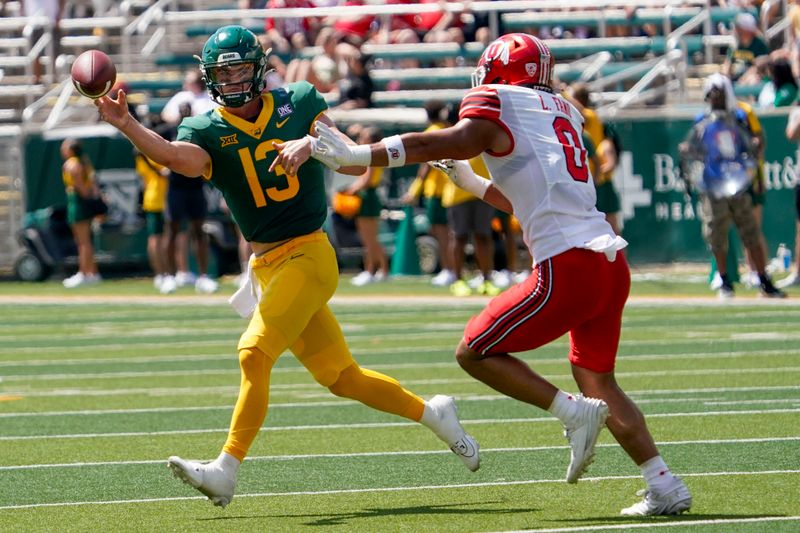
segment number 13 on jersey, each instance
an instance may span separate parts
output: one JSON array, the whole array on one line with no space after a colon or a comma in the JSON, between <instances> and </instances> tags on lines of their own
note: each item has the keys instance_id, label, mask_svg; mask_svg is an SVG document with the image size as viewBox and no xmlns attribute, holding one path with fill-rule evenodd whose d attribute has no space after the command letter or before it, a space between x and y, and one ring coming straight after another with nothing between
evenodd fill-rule
<instances>
[{"instance_id":1,"label":"number 13 on jersey","mask_svg":"<svg viewBox=\"0 0 800 533\"><path fill-rule=\"evenodd\" d=\"M276 169L276 175L285 175L287 182L287 187L282 189L276 187L262 188L258 176L255 165L255 161L260 161L265 160L268 153L274 151L273 142L284 142L278 139L271 139L258 144L252 155L249 148L245 147L238 150L238 154L240 158L246 177L247 181L257 207L263 207L267 205L267 196L272 200L278 202L287 200L297 195L299 191L299 181L297 176L286 174L282 167L278 166Z\"/></svg>"}]
</instances>

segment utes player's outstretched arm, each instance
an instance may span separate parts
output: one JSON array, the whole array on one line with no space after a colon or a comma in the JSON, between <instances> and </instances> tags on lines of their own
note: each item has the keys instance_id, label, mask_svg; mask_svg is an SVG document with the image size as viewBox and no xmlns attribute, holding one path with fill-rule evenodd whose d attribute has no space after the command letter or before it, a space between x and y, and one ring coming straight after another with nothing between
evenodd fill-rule
<instances>
[{"instance_id":1,"label":"utes player's outstretched arm","mask_svg":"<svg viewBox=\"0 0 800 533\"><path fill-rule=\"evenodd\" d=\"M510 144L510 140L504 130L497 124L489 120L465 118L461 120L454 126L436 131L403 134L401 138L405 152L405 164L419 163L441 159L450 159L463 160L472 158L479 155L487 149L502 151L500 147L504 142ZM372 165L377 166L384 166L388 165L388 158L382 142L372 145Z\"/></svg>"}]
</instances>

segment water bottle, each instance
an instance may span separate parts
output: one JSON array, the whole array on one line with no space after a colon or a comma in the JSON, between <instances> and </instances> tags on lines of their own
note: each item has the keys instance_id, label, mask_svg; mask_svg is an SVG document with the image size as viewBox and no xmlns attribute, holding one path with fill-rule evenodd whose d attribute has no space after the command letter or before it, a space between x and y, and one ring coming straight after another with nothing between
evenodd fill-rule
<instances>
[{"instance_id":1,"label":"water bottle","mask_svg":"<svg viewBox=\"0 0 800 533\"><path fill-rule=\"evenodd\" d=\"M777 256L778 262L783 271L788 271L791 265L791 252L788 247L784 243L780 243L777 250Z\"/></svg>"}]
</instances>

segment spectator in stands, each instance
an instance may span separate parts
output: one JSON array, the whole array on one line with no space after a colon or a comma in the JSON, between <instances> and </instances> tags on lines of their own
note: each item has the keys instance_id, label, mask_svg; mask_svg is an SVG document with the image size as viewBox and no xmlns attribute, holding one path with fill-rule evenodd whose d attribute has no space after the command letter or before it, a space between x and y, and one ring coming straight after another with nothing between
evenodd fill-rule
<instances>
[{"instance_id":1,"label":"spectator in stands","mask_svg":"<svg viewBox=\"0 0 800 533\"><path fill-rule=\"evenodd\" d=\"M452 236L453 266L456 279L450 286L450 291L453 295L461 297L468 296L474 293L496 297L501 291L492 281L493 262L494 250L491 224L495 208L449 181L443 193L443 204L448 210L448 220ZM466 248L472 236L475 259L480 273L469 281L463 278L463 270L466 253ZM478 175L487 176L489 173L482 158L478 156L469 160L469 164Z\"/></svg>"},{"instance_id":2,"label":"spectator in stands","mask_svg":"<svg viewBox=\"0 0 800 533\"><path fill-rule=\"evenodd\" d=\"M702 163L702 178L695 181L702 197L700 214L703 224L703 233L715 258L722 283L718 293L721 299L734 297L734 288L728 276L728 270L736 265L727 265L728 232L732 220L735 224L740 238L754 260L760 283L762 296L778 298L786 297L784 293L775 287L766 272L766 254L762 244L760 230L753 212L752 200L747 190L751 182L751 173L757 162L757 150L752 146L750 134L742 128L735 116L735 97L730 79L716 73L706 81L704 92L710 108L696 121L686 140L678 147L683 159Z\"/></svg>"},{"instance_id":3,"label":"spectator in stands","mask_svg":"<svg viewBox=\"0 0 800 533\"><path fill-rule=\"evenodd\" d=\"M136 171L143 181L144 187L142 202L148 238L147 243L147 251L149 263L154 275L153 285L157 290L161 291L164 279L169 273L165 254L166 242L164 229L165 225L164 210L165 212L168 183L169 169L152 161L140 152L136 150L135 157L135 165Z\"/></svg>"},{"instance_id":4,"label":"spectator in stands","mask_svg":"<svg viewBox=\"0 0 800 533\"><path fill-rule=\"evenodd\" d=\"M163 109L161 115L163 121L170 125L177 126L184 117L181 111L182 104L188 103L190 107L191 115L197 115L218 107L216 103L212 101L207 92L205 87L205 83L200 74L197 70L190 70L185 74L183 86L183 90L175 94L168 100Z\"/></svg>"},{"instance_id":5,"label":"spectator in stands","mask_svg":"<svg viewBox=\"0 0 800 533\"><path fill-rule=\"evenodd\" d=\"M800 181L797 181L795 187L795 206L797 219L796 223L795 238L795 261L794 270L785 278L777 284L782 288L793 287L800 286ZM788 139L792 141L800 141L800 108L796 105L790 114L785 132Z\"/></svg>"},{"instance_id":6,"label":"spectator in stands","mask_svg":"<svg viewBox=\"0 0 800 533\"><path fill-rule=\"evenodd\" d=\"M64 280L63 284L65 288L73 288L97 283L101 281L94 256L94 250L92 240L92 220L100 213L95 209L96 201L100 199L100 191L95 180L94 169L88 157L84 154L82 144L76 139L68 138L63 141L61 147L61 156L64 161L62 167L62 176L67 196L67 220L73 234L78 252L78 272Z\"/></svg>"},{"instance_id":7,"label":"spectator in stands","mask_svg":"<svg viewBox=\"0 0 800 533\"><path fill-rule=\"evenodd\" d=\"M729 48L722 69L722 73L734 81L744 84L756 84L760 82L760 78L755 71L754 67L756 58L770 54L770 48L760 35L756 19L753 15L747 12L742 12L736 16L734 24L734 32L735 44Z\"/></svg>"},{"instance_id":8,"label":"spectator in stands","mask_svg":"<svg viewBox=\"0 0 800 533\"><path fill-rule=\"evenodd\" d=\"M790 39L788 45L790 53L790 58L793 72L795 76L800 76L800 0L794 0L788 12L788 17L790 25Z\"/></svg>"},{"instance_id":9,"label":"spectator in stands","mask_svg":"<svg viewBox=\"0 0 800 533\"><path fill-rule=\"evenodd\" d=\"M311 59L299 58L293 59L288 65L285 78L287 83L304 80L310 82L320 93L328 93L335 90L339 81L349 73L351 56L360 54L357 48L347 43L340 43L340 37L332 27L322 27L314 44L322 49L322 53L315 56Z\"/></svg>"},{"instance_id":10,"label":"spectator in stands","mask_svg":"<svg viewBox=\"0 0 800 533\"><path fill-rule=\"evenodd\" d=\"M767 108L791 106L797 98L798 92L798 85L792 70L790 62L786 57L777 57L770 63L769 72L769 81L765 84L760 93L758 99L758 106L762 108Z\"/></svg>"},{"instance_id":11,"label":"spectator in stands","mask_svg":"<svg viewBox=\"0 0 800 533\"><path fill-rule=\"evenodd\" d=\"M48 19L52 37L51 46L45 48L45 53L51 56L51 68L53 73L55 73L56 63L56 59L60 53L60 44L61 30L60 25L65 6L65 0L21 0L22 6L22 12L25 17L39 16ZM33 60L33 67L34 83L39 85L42 81L42 72L41 55ZM43 35L45 30L37 26L31 37L31 45L34 45Z\"/></svg>"},{"instance_id":12,"label":"spectator in stands","mask_svg":"<svg viewBox=\"0 0 800 533\"><path fill-rule=\"evenodd\" d=\"M257 37L264 52L268 54L267 61L269 69L266 74L265 82L267 90L280 87L287 83L285 80L287 73L287 66L277 53L273 54L269 52L279 52L275 44L267 34L262 34ZM290 52L287 48L286 53Z\"/></svg>"},{"instance_id":13,"label":"spectator in stands","mask_svg":"<svg viewBox=\"0 0 800 533\"><path fill-rule=\"evenodd\" d=\"M365 269L351 280L351 285L362 286L370 283L388 280L389 266L385 251L378 238L381 211L383 207L378 191L383 177L384 169L379 167L368 167L350 186L345 189L345 194L357 195L361 197L360 209L355 218L355 222L358 234L364 248L363 265ZM359 144L370 144L381 139L382 135L379 129L374 127L359 127L356 139Z\"/></svg>"},{"instance_id":14,"label":"spectator in stands","mask_svg":"<svg viewBox=\"0 0 800 533\"><path fill-rule=\"evenodd\" d=\"M284 40L290 43L292 49L298 51L308 46L310 42L315 42L317 34L321 26L321 20L316 17L306 17L302 18L266 18L265 23L265 31L275 43ZM290 8L312 8L316 5L310 0L268 0L267 9Z\"/></svg>"},{"instance_id":15,"label":"spectator in stands","mask_svg":"<svg viewBox=\"0 0 800 533\"><path fill-rule=\"evenodd\" d=\"M403 203L411 204L422 194L425 203L426 213L430 226L430 232L438 243L440 272L432 278L431 283L435 286L449 286L457 280L455 273L453 255L447 210L443 205L442 195L449 181L445 174L427 163L420 163L415 180L411 184L402 198ZM436 131L452 125L457 119L456 107L438 100L430 100L424 105L427 116L428 126L425 131Z\"/></svg>"},{"instance_id":16,"label":"spectator in stands","mask_svg":"<svg viewBox=\"0 0 800 533\"><path fill-rule=\"evenodd\" d=\"M372 80L367 67L368 57L360 53L351 55L347 58L348 72L338 83L339 103L336 108L345 109L367 108L372 106L372 96L374 88Z\"/></svg>"},{"instance_id":17,"label":"spectator in stands","mask_svg":"<svg viewBox=\"0 0 800 533\"><path fill-rule=\"evenodd\" d=\"M356 47L360 47L363 43L367 41L377 32L380 25L375 16L370 14L364 14L362 15L353 15L333 18L329 23L342 38L343 42L349 43ZM346 6L361 6L365 5L364 0L347 0L341 5Z\"/></svg>"}]
</instances>

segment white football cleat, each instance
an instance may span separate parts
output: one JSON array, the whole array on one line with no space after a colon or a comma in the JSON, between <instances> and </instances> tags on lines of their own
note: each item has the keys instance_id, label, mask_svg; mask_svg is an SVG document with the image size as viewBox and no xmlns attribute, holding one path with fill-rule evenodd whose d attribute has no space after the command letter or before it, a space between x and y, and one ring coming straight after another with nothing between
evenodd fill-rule
<instances>
[{"instance_id":1,"label":"white football cleat","mask_svg":"<svg viewBox=\"0 0 800 533\"><path fill-rule=\"evenodd\" d=\"M571 460L567 472L566 479L567 483L577 483L578 479L584 474L587 468L594 458L594 450L597 439L609 415L608 405L599 399L585 397L579 394L576 398L579 413L575 422L565 425L565 436L569 442L571 450Z\"/></svg>"},{"instance_id":2,"label":"white football cleat","mask_svg":"<svg viewBox=\"0 0 800 533\"><path fill-rule=\"evenodd\" d=\"M422 422L427 426L442 440L450 447L451 451L456 454L470 471L476 471L480 468L479 445L475 439L465 432L459 421L456 406L452 397L441 395L437 395L427 402Z\"/></svg>"},{"instance_id":3,"label":"white football cleat","mask_svg":"<svg viewBox=\"0 0 800 533\"><path fill-rule=\"evenodd\" d=\"M237 475L228 473L214 462L206 464L192 461L188 461L176 456L171 456L168 460L168 465L174 476L196 489L207 497L215 506L226 507L233 499Z\"/></svg>"},{"instance_id":4,"label":"white football cleat","mask_svg":"<svg viewBox=\"0 0 800 533\"><path fill-rule=\"evenodd\" d=\"M663 492L656 492L652 490L642 490L637 492L637 495L644 496L643 500L629 507L622 509L620 514L624 516L643 516L666 515L677 515L689 510L692 504L692 497L683 481L676 477L675 482L672 487Z\"/></svg>"}]
</instances>

